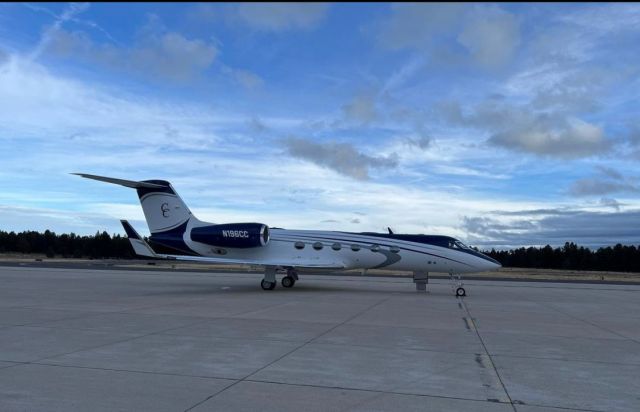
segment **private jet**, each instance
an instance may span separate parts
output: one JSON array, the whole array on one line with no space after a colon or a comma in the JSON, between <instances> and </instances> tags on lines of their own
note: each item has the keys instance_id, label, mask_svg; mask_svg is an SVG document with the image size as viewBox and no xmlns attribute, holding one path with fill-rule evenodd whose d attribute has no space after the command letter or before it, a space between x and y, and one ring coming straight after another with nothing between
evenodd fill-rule
<instances>
[{"instance_id":1,"label":"private jet","mask_svg":"<svg viewBox=\"0 0 640 412\"><path fill-rule=\"evenodd\" d=\"M460 276L465 273L493 270L501 266L499 262L477 251L454 238L440 235L398 234L389 229L387 233L356 233L336 231L290 230L270 227L262 223L231 223L217 224L200 221L193 214L168 181L162 180L134 181L81 173L72 173L82 177L136 189L150 233L147 243L126 220L120 221L135 252L140 257L161 259L233 264L246 264L264 267L264 277L260 283L263 290L273 290L277 283L276 274L283 274L281 285L285 288L292 288L298 280L298 271L309 270L334 271L357 269L364 270L382 268L393 270L413 272L416 284L428 281L428 272L441 272L449 274L455 295L459 297L467 296Z\"/></svg>"}]
</instances>

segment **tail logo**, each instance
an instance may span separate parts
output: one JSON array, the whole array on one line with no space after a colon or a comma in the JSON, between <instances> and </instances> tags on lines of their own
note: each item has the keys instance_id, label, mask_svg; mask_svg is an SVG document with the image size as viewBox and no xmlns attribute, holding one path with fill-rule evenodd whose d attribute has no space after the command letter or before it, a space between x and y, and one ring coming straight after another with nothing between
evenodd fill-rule
<instances>
[{"instance_id":1,"label":"tail logo","mask_svg":"<svg viewBox=\"0 0 640 412\"><path fill-rule=\"evenodd\" d=\"M163 217L168 218L169 216L169 211L170 211L168 203L162 203L161 208L162 213Z\"/></svg>"}]
</instances>

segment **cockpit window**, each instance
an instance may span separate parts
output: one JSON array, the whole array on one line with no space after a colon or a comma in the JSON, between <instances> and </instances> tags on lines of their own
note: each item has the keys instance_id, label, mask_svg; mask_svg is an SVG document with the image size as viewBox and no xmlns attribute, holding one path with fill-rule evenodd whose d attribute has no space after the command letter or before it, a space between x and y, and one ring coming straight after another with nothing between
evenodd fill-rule
<instances>
[{"instance_id":1,"label":"cockpit window","mask_svg":"<svg viewBox=\"0 0 640 412\"><path fill-rule=\"evenodd\" d=\"M459 249L471 249L459 240L452 240L451 242L450 240L449 246L450 248Z\"/></svg>"}]
</instances>

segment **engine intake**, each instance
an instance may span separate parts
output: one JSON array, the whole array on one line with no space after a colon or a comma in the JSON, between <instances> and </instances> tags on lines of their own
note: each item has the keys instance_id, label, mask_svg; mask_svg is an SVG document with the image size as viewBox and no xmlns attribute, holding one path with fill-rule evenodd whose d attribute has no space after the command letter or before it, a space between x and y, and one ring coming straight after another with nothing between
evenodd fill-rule
<instances>
[{"instance_id":1,"label":"engine intake","mask_svg":"<svg viewBox=\"0 0 640 412\"><path fill-rule=\"evenodd\" d=\"M260 223L232 223L230 224L223 224L206 226L193 228L191 231L191 240L213 246L233 248L249 248L265 246L269 242L270 236L268 226Z\"/></svg>"}]
</instances>

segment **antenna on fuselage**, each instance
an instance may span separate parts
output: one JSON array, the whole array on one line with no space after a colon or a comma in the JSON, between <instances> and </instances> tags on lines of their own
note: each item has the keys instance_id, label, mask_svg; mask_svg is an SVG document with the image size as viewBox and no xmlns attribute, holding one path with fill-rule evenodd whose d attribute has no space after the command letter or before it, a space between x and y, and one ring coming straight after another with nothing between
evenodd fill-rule
<instances>
[{"instance_id":1,"label":"antenna on fuselage","mask_svg":"<svg viewBox=\"0 0 640 412\"><path fill-rule=\"evenodd\" d=\"M389 226L388 229L389 234L394 234L391 228Z\"/></svg>"}]
</instances>

